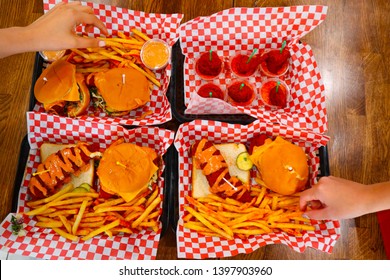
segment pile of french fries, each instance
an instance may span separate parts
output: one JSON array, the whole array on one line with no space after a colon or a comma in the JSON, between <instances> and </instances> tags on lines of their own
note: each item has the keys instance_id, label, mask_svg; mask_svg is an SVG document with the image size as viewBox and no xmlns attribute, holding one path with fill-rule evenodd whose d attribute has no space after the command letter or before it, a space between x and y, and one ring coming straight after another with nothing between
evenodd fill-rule
<instances>
[{"instance_id":1,"label":"pile of french fries","mask_svg":"<svg viewBox=\"0 0 390 280\"><path fill-rule=\"evenodd\" d=\"M88 80L94 73L103 72L116 67L122 67L133 68L142 73L152 83L158 87L162 86L158 80L157 80L154 72L144 66L140 58L140 52L142 47L145 42L151 39L144 33L135 28L131 29L132 35L126 36L123 32L118 32L118 37L114 38L109 38L99 37L100 40L104 40L106 42L106 46L102 48L72 49L70 53L62 58L76 65L76 71L85 74Z\"/></svg>"},{"instance_id":2,"label":"pile of french fries","mask_svg":"<svg viewBox=\"0 0 390 280\"><path fill-rule=\"evenodd\" d=\"M120 233L130 233L138 232L144 229L150 229L156 232L159 230L159 218L161 214L161 208L159 207L161 200L157 185L152 189L148 189L138 195L132 200L126 203L122 198L115 198L107 199L99 197L99 193L92 190L89 192L73 192L73 185L68 185L57 193L51 196L40 200L32 201L27 203L31 210L23 214L31 216L37 220L36 226L43 228L50 228L60 235L72 241L78 241L80 238L85 241L100 234L105 234L111 237Z\"/></svg>"},{"instance_id":3,"label":"pile of french fries","mask_svg":"<svg viewBox=\"0 0 390 280\"><path fill-rule=\"evenodd\" d=\"M283 231L289 234L297 236L301 235L303 231L310 231L315 230L309 219L302 217L302 213L299 209L299 193L291 196L286 196L271 192L265 187L256 185L251 187L251 196L253 197L251 201L244 203L231 198L222 198L212 193L206 197L196 199L190 196L184 197L188 203L185 207L186 213L183 218L184 227L198 232L207 236L216 236L225 238L230 240L236 237L244 239L250 236Z\"/></svg>"}]
</instances>

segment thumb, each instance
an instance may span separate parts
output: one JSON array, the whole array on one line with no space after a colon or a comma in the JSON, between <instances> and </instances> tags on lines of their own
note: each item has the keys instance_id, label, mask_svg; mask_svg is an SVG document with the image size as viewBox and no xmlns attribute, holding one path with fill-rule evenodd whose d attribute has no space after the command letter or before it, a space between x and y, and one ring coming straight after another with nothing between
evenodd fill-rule
<instances>
[{"instance_id":1,"label":"thumb","mask_svg":"<svg viewBox=\"0 0 390 280\"><path fill-rule=\"evenodd\" d=\"M83 37L77 36L76 39L76 48L89 48L89 47L93 48L98 47L102 47L106 46L106 42L104 40L100 40L96 38L88 37Z\"/></svg>"}]
</instances>

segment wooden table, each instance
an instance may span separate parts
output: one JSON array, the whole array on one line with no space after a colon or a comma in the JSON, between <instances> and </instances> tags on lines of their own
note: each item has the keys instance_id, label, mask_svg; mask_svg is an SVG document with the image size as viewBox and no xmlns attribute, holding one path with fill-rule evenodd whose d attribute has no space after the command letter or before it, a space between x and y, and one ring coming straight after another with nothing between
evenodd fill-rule
<instances>
[{"instance_id":1,"label":"wooden table","mask_svg":"<svg viewBox=\"0 0 390 280\"><path fill-rule=\"evenodd\" d=\"M302 39L311 46L323 78L326 90L326 102L328 118L328 134L331 138L329 145L330 174L364 183L372 183L389 180L390 176L390 135L389 131L390 115L390 83L388 67L390 67L389 29L390 23L390 6L387 0L337 1L305 0L295 1L279 0L275 1L223 0L210 1L206 0L145 1L104 0L96 2L109 4L147 12L164 13L184 13L183 23L197 16L208 15L232 7L245 6L250 7L313 4L328 5L327 19L313 31ZM29 106L31 83L35 53L25 53L0 60L0 101L3 107L0 111L0 204L0 220L4 219L11 210L13 192L21 141L26 134L26 112ZM251 254L235 256L231 259L386 259L385 253L376 215L372 214L354 219L342 221L341 235L331 255L308 248L304 253L297 253L283 245L272 245L261 248ZM23 0L9 1L0 0L0 28L27 25L43 14L42 0L27 1ZM168 230L161 240L158 252L158 259L176 259L176 241L174 231Z\"/></svg>"}]
</instances>

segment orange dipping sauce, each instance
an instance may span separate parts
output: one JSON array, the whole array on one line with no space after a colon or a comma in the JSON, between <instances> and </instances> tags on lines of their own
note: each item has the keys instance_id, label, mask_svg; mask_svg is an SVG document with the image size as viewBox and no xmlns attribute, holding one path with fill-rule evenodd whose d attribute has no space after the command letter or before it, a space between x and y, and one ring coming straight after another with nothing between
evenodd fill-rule
<instances>
[{"instance_id":1,"label":"orange dipping sauce","mask_svg":"<svg viewBox=\"0 0 390 280\"><path fill-rule=\"evenodd\" d=\"M145 66L152 70L156 70L164 68L168 63L170 56L170 49L167 43L161 40L157 39L151 39L144 44L141 50L141 60Z\"/></svg>"},{"instance_id":2,"label":"orange dipping sauce","mask_svg":"<svg viewBox=\"0 0 390 280\"><path fill-rule=\"evenodd\" d=\"M59 59L65 54L65 50L62 50L58 51L41 51L40 54L44 59L44 60L52 62L55 61Z\"/></svg>"}]
</instances>

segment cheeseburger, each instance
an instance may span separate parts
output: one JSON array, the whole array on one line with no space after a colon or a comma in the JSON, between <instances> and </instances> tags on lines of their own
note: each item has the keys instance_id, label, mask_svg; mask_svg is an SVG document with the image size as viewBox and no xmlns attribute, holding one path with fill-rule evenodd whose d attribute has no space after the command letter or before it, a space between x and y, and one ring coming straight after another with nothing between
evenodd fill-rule
<instances>
[{"instance_id":1,"label":"cheeseburger","mask_svg":"<svg viewBox=\"0 0 390 280\"><path fill-rule=\"evenodd\" d=\"M89 105L90 101L90 93L85 83L84 76L78 72L76 75L76 66L64 60L57 60L44 70L36 82L34 88L34 96L43 106L46 112L64 116L69 116L73 117L81 115L85 112Z\"/></svg>"},{"instance_id":2,"label":"cheeseburger","mask_svg":"<svg viewBox=\"0 0 390 280\"><path fill-rule=\"evenodd\" d=\"M127 202L131 201L134 198L140 193L144 191L156 181L159 169L155 162L159 159L156 153L153 149L146 147L141 147L135 144L129 143L125 143L123 139L114 143L108 148L104 152L99 164L97 171L97 175L99 179L100 188L103 193L114 196L116 195L121 197Z\"/></svg>"},{"instance_id":3,"label":"cheeseburger","mask_svg":"<svg viewBox=\"0 0 390 280\"><path fill-rule=\"evenodd\" d=\"M258 182L273 191L283 195L290 195L295 193L304 189L308 181L309 169L305 152L302 148L289 142L278 136L273 142L271 139L266 139L263 145L254 147L250 157L253 163L256 167L258 171L257 178Z\"/></svg>"},{"instance_id":4,"label":"cheeseburger","mask_svg":"<svg viewBox=\"0 0 390 280\"><path fill-rule=\"evenodd\" d=\"M95 106L101 108L106 113L113 116L120 116L128 114L132 110L144 105L150 101L150 96L149 83L146 77L137 70L130 68L114 68L105 72L100 72L95 75L94 82L96 89L91 92L94 99Z\"/></svg>"}]
</instances>

